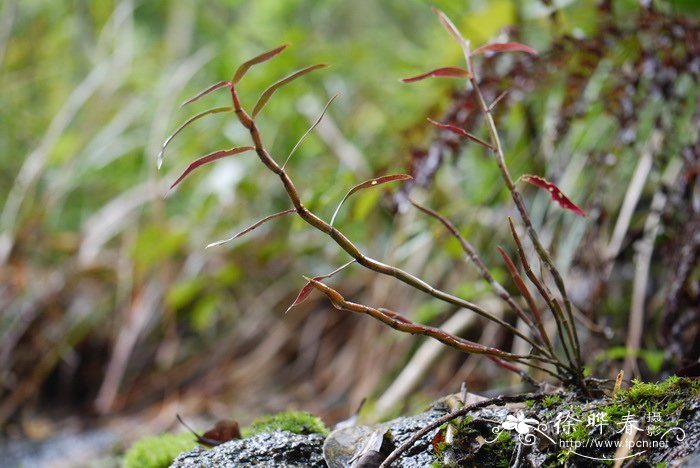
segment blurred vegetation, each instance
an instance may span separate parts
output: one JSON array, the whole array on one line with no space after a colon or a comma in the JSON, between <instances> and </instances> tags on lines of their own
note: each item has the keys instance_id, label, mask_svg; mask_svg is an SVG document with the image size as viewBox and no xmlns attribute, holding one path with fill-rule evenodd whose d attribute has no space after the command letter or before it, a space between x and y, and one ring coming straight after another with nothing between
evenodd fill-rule
<instances>
[{"instance_id":1,"label":"blurred vegetation","mask_svg":"<svg viewBox=\"0 0 700 468\"><path fill-rule=\"evenodd\" d=\"M697 355L692 326L673 331L673 323L692 323L697 305L697 245L685 224L700 226L694 192L698 163L698 29L691 2L655 2L656 14L643 13L634 1L615 2L615 9L603 12L593 1L572 1L553 11L540 1L386 1L236 0L59 2L6 0L0 9L0 427L17 432L32 414L111 414L179 404L192 411L250 421L257 415L296 406L326 415L329 422L348 416L365 396L377 397L403 369L422 341L397 335L368 320L339 313L321 299L282 315L304 283L301 274L326 274L348 260L334 245L293 217L277 219L234 243L205 251L204 246L290 205L276 179L250 154L200 169L165 200L167 187L194 157L222 148L248 144L246 134L231 117L207 116L182 133L168 149L163 169L157 173L154 160L165 137L195 111L227 104L226 93L212 95L184 112L178 104L209 84L228 78L241 61L282 43L293 44L283 55L250 71L239 92L247 106L274 80L313 62L333 65L279 90L258 119L267 145L280 162L332 94L342 92L323 121L335 128L318 129L302 146L288 167L308 207L327 220L349 186L368 177L414 169L439 136L424 123L427 115L443 121L467 108L468 96L450 80L432 80L407 88L397 80L437 66L459 65L460 51L447 37L429 9L434 4L448 13L475 45L509 34L543 52L539 59L499 57L491 59L493 90L514 89L499 107L499 122L512 174L537 173L553 180L590 214L579 220L552 207L546 195L528 191L530 210L571 282L572 297L582 316L582 333L593 354L600 349L599 376L619 367L629 353L605 354L610 343L624 348L635 283L635 250L655 227L649 280L641 290L644 330L640 355L653 356L667 348L674 351L653 372L668 372ZM463 258L459 247L430 219L402 208L399 199L379 190L356 195L337 220L349 237L372 256L397 265L469 300L489 302L491 294ZM508 283L495 246L511 247L505 220L511 208L495 167L480 148L449 143L445 156L413 196L451 218L481 253L499 280ZM351 267L332 280L347 297L403 311L415 319L440 325L455 312L389 280ZM417 394L427 399L455 389L466 379L473 390L508 382L495 367L450 351L423 375ZM642 185L617 249L609 249L626 194L634 180ZM509 344L510 337L475 320L463 332L470 338ZM642 181L636 171L645 151L653 157ZM664 262L664 256L680 254L684 245L696 246L682 258ZM674 270L681 263L689 267L682 278ZM666 300L676 287L673 311Z\"/></svg>"}]
</instances>

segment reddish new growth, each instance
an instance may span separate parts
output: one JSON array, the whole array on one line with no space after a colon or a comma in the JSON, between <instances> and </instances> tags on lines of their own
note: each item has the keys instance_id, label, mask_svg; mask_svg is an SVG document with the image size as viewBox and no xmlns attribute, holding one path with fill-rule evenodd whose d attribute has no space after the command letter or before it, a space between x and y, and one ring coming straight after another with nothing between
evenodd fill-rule
<instances>
[{"instance_id":1,"label":"reddish new growth","mask_svg":"<svg viewBox=\"0 0 700 468\"><path fill-rule=\"evenodd\" d=\"M550 182L543 178L535 175L525 175L520 178L526 182L536 186L547 190L550 194L552 200L557 202L563 208L572 211L578 215L586 217L586 213L569 199L555 184Z\"/></svg>"}]
</instances>

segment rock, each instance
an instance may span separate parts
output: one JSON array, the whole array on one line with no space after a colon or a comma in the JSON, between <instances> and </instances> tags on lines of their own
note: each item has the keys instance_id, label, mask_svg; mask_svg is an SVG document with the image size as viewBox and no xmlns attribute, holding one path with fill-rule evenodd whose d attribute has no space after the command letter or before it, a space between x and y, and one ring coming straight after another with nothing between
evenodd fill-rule
<instances>
[{"instance_id":1,"label":"rock","mask_svg":"<svg viewBox=\"0 0 700 468\"><path fill-rule=\"evenodd\" d=\"M180 454L172 463L171 468L208 468L212 467L223 468L247 466L266 467L326 467L322 454L322 445L325 438L319 434L302 435L279 431L280 432L263 433L241 440L233 440L207 450L198 447L191 451Z\"/></svg>"},{"instance_id":2,"label":"rock","mask_svg":"<svg viewBox=\"0 0 700 468\"><path fill-rule=\"evenodd\" d=\"M334 468L349 467L352 459L366 446L369 439L380 430L382 435L388 430L396 446L403 444L419 429L444 415L448 410L447 406L439 402L426 412L413 416L403 417L375 426L354 426L333 431L325 440L321 434L300 435L287 432L262 433L246 439L230 441L210 449L197 448L179 455L170 468L238 467L243 466L274 467L330 467ZM394 465L408 468L429 466L434 460L432 448L432 439L437 429L421 439ZM325 454L328 465L324 459Z\"/></svg>"},{"instance_id":3,"label":"rock","mask_svg":"<svg viewBox=\"0 0 700 468\"><path fill-rule=\"evenodd\" d=\"M391 435L395 446L400 446L411 438L415 432L444 415L449 409L439 401L429 410L414 416L402 417L393 420L376 426L356 426L334 430L327 438L323 447L324 457L330 468L341 468L350 467L352 462L370 439L378 433L387 433ZM410 449L404 455L394 466L399 466L408 468L429 466L435 460L432 448L432 439L438 429L435 429L422 438Z\"/></svg>"}]
</instances>

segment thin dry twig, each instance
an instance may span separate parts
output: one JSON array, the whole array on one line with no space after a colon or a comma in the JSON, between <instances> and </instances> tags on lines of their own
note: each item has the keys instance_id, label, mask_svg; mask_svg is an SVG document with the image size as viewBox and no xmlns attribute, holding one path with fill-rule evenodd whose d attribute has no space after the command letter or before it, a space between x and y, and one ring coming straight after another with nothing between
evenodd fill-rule
<instances>
[{"instance_id":1,"label":"thin dry twig","mask_svg":"<svg viewBox=\"0 0 700 468\"><path fill-rule=\"evenodd\" d=\"M418 431L406 442L390 453L380 466L380 468L389 468L393 462L397 460L402 454L408 450L421 438L436 428L455 419L466 415L470 412L475 410L493 405L500 405L531 400L539 400L544 398L548 394L542 393L530 393L521 395L507 396L501 396L496 398L475 403L458 409L430 423Z\"/></svg>"}]
</instances>

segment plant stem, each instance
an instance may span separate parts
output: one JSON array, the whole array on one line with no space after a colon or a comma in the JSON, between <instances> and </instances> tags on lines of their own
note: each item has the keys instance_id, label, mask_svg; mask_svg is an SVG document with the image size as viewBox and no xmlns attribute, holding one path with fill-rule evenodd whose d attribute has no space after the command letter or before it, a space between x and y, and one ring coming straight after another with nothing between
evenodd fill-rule
<instances>
[{"instance_id":1,"label":"plant stem","mask_svg":"<svg viewBox=\"0 0 700 468\"><path fill-rule=\"evenodd\" d=\"M234 110L239 121L249 132L253 141L257 155L263 164L280 178L289 198L300 217L311 226L331 237L335 242L361 265L376 272L394 277L403 282L436 298L448 303L471 310L481 316L498 324L524 340L545 356L554 359L546 349L515 327L485 310L473 303L435 288L419 278L396 267L390 266L366 256L342 233L314 214L303 205L297 190L286 170L279 166L266 149L264 145L256 123L246 112L242 107L234 85L230 85L230 89Z\"/></svg>"},{"instance_id":2,"label":"plant stem","mask_svg":"<svg viewBox=\"0 0 700 468\"><path fill-rule=\"evenodd\" d=\"M507 168L498 130L495 124L492 113L484 98L472 68L472 76L469 80L476 95L480 109L486 121L492 144L495 149L496 162L506 185L518 210L520 216L526 228L528 235L532 242L539 257L545 264L552 275L564 302L564 306L568 319L565 324L569 335L573 337L574 352L576 357L576 366L578 375L574 376L581 386L583 385L582 377L582 363L578 338L573 326L573 315L570 302L564 282L549 253L542 244L537 233L534 228L520 193L517 189Z\"/></svg>"}]
</instances>

